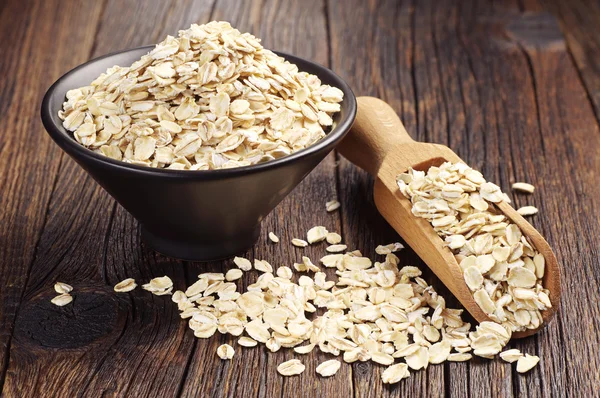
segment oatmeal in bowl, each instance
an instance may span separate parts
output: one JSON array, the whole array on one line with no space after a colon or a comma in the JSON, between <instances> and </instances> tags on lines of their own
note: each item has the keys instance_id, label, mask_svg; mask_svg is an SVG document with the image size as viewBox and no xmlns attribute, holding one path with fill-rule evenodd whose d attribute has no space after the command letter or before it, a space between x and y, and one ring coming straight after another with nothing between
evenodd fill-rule
<instances>
[{"instance_id":1,"label":"oatmeal in bowl","mask_svg":"<svg viewBox=\"0 0 600 398\"><path fill-rule=\"evenodd\" d=\"M247 166L280 158L303 149L322 139L334 124L332 116L340 111L344 93L340 89L323 83L316 75L299 70L298 66L262 46L259 39L248 33L242 33L226 22L212 22L205 25L192 25L189 29L180 31L177 38L170 36L129 66L112 66L87 86L71 89L66 94L66 100L58 114L63 121L63 127L72 132L76 141L87 148L113 159L137 165L180 170L207 170Z\"/></svg>"}]
</instances>

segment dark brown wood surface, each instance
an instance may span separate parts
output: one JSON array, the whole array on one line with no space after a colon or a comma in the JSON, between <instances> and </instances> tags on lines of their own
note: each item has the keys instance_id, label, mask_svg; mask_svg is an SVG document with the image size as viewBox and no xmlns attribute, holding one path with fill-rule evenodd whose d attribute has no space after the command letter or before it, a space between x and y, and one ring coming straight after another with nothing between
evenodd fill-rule
<instances>
[{"instance_id":1,"label":"dark brown wood surface","mask_svg":"<svg viewBox=\"0 0 600 398\"><path fill-rule=\"evenodd\" d=\"M303 0L177 0L131 1L5 0L0 3L0 355L0 392L7 397L139 396L348 397L502 397L517 396L594 397L600 392L600 6L592 0L451 1ZM318 378L314 369L326 356L316 350L304 359L308 369L299 377L281 378L275 366L295 355L287 349L272 354L263 347L239 350L232 361L222 361L214 353L219 344L235 340L219 335L207 340L195 339L169 298L153 296L139 289L125 296L112 293L112 285L128 276L140 281L168 274L179 288L191 283L199 272L230 268L231 261L203 264L178 261L156 254L141 241L138 224L46 136L38 116L42 94L57 77L86 60L113 51L153 43L190 25L217 19L227 20L240 29L260 36L265 46L326 64L350 83L357 95L380 96L394 107L415 139L445 144L509 193L512 181L529 181L537 187L534 196L514 195L515 205L533 204L541 210L531 221L551 243L562 266L563 296L558 316L539 334L510 345L541 357L540 365L524 377L499 359L434 365L391 387L381 384L382 367L371 363L343 364L335 378ZM341 233L348 245L372 256L376 245L398 239L378 214L372 202L370 177L332 152L263 223L264 237L245 255L268 259L273 265L290 265L304 253L317 259L322 248L297 249L288 244L269 245L265 233L273 230L286 242L318 224ZM49 303L57 279L76 287L76 301L61 309ZM426 278L454 305L458 305L409 248L401 253L401 263L423 267ZM343 203L339 212L327 213L323 203L336 197Z\"/></svg>"}]
</instances>

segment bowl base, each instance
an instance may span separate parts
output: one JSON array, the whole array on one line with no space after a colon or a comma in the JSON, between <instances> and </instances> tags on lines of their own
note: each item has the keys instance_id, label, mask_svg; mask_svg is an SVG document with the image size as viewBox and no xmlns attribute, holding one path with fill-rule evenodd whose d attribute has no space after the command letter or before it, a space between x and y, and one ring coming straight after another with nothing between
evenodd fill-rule
<instances>
[{"instance_id":1,"label":"bowl base","mask_svg":"<svg viewBox=\"0 0 600 398\"><path fill-rule=\"evenodd\" d=\"M204 244L199 242L193 243L169 239L155 235L146 229L142 227L142 239L156 251L166 256L188 261L204 262L215 261L225 259L244 252L255 244L261 232L260 224L253 232L242 237L237 237L231 240L226 240L217 245L211 244Z\"/></svg>"}]
</instances>

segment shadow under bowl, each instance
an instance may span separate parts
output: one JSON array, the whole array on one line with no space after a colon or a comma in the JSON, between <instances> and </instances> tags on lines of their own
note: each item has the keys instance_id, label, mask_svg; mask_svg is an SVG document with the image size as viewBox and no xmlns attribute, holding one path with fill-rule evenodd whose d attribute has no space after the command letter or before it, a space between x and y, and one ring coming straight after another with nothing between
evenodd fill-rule
<instances>
[{"instance_id":1,"label":"shadow under bowl","mask_svg":"<svg viewBox=\"0 0 600 398\"><path fill-rule=\"evenodd\" d=\"M340 88L344 94L340 112L334 115L335 128L322 139L309 147L285 157L265 163L237 168L199 171L158 169L117 161L91 151L75 141L71 133L64 128L58 114L68 90L88 85L98 76L114 65L130 65L154 47L147 46L107 55L90 61L70 71L56 81L48 90L42 102L41 117L46 130L53 140L87 172L120 204L141 223L143 239L159 252L168 256L195 261L208 261L228 257L246 250L255 243L260 233L261 222L286 195L312 171L341 140L350 129L356 114L356 99L349 86L337 75L323 66L283 53L276 53L305 71L318 76L323 83Z\"/></svg>"}]
</instances>

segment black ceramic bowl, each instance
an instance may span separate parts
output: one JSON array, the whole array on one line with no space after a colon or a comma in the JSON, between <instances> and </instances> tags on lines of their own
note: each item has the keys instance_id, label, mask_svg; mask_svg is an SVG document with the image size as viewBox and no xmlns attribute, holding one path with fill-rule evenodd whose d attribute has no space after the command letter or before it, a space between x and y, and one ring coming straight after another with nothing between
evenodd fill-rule
<instances>
[{"instance_id":1,"label":"black ceramic bowl","mask_svg":"<svg viewBox=\"0 0 600 398\"><path fill-rule=\"evenodd\" d=\"M206 261L227 257L243 251L252 246L259 236L261 221L341 140L350 129L356 114L356 99L348 85L338 76L323 66L286 54L278 53L304 71L317 75L323 83L337 87L345 93L340 112L333 116L337 126L321 140L313 145L283 158L260 164L230 169L201 171L169 170L133 165L111 159L87 149L75 141L71 133L64 129L58 114L68 90L87 85L108 68L116 65L127 66L151 50L153 45L107 55L88 62L68 72L50 87L42 101L41 116L45 128L54 141L101 185L113 197L141 223L143 238L158 251L166 255L189 260Z\"/></svg>"}]
</instances>

